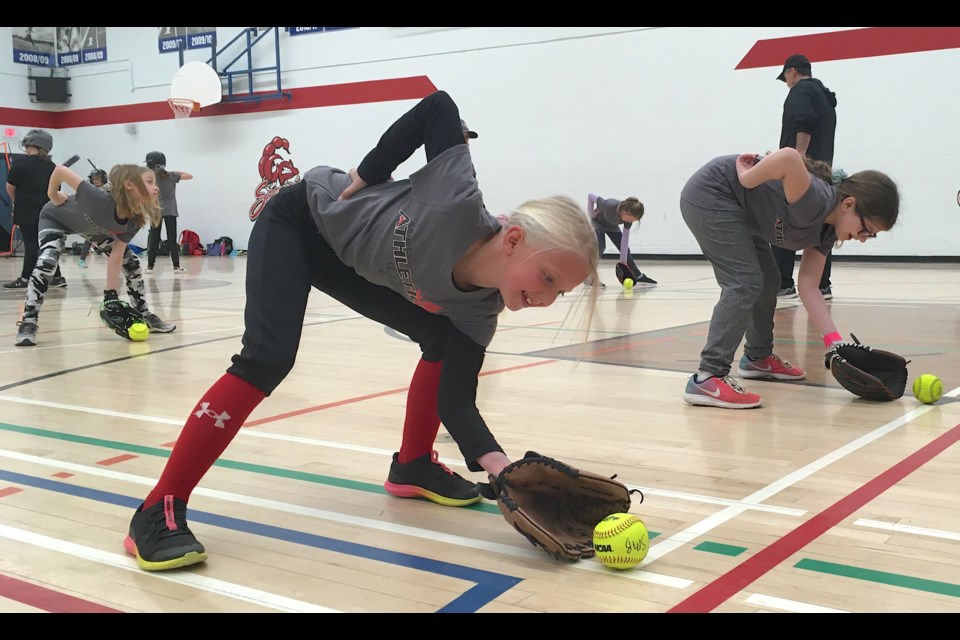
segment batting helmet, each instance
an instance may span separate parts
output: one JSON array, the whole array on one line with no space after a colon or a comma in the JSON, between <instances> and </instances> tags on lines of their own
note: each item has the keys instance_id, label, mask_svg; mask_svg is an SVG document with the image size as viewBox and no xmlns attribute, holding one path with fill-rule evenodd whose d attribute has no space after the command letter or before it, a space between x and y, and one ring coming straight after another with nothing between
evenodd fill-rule
<instances>
[{"instance_id":1,"label":"batting helmet","mask_svg":"<svg viewBox=\"0 0 960 640\"><path fill-rule=\"evenodd\" d=\"M41 129L31 129L23 138L20 144L22 148L32 146L43 149L48 153L52 151L53 141L51 134Z\"/></svg>"},{"instance_id":2,"label":"batting helmet","mask_svg":"<svg viewBox=\"0 0 960 640\"><path fill-rule=\"evenodd\" d=\"M165 156L162 152L154 151L150 151L146 156L145 162L148 168L153 169L157 168L159 166L166 166L166 160Z\"/></svg>"},{"instance_id":3,"label":"batting helmet","mask_svg":"<svg viewBox=\"0 0 960 640\"><path fill-rule=\"evenodd\" d=\"M108 177L106 171L102 169L94 169L89 175L89 180L92 184L95 177L97 177L100 179L101 185L105 185L108 181Z\"/></svg>"}]
</instances>

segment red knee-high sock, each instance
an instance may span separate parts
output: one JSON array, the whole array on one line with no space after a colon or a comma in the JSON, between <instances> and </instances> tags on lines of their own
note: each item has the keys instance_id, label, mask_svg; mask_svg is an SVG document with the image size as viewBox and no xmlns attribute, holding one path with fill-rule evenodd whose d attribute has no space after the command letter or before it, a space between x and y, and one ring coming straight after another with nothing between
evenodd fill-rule
<instances>
[{"instance_id":1,"label":"red knee-high sock","mask_svg":"<svg viewBox=\"0 0 960 640\"><path fill-rule=\"evenodd\" d=\"M421 359L415 371L408 391L405 420L398 462L405 464L419 457L431 452L440 427L440 420L437 410L438 394L442 361L431 362Z\"/></svg>"},{"instance_id":2,"label":"red knee-high sock","mask_svg":"<svg viewBox=\"0 0 960 640\"><path fill-rule=\"evenodd\" d=\"M231 374L224 374L204 395L188 418L157 484L144 501L145 510L169 494L188 502L193 490L233 439L251 412L266 397L263 392L244 380Z\"/></svg>"}]
</instances>

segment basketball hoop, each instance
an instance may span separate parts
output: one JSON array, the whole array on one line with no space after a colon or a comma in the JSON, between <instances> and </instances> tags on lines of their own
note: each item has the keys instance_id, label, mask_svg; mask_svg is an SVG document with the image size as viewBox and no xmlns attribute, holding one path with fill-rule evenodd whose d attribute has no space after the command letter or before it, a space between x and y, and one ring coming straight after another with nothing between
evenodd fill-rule
<instances>
[{"instance_id":1,"label":"basketball hoop","mask_svg":"<svg viewBox=\"0 0 960 640\"><path fill-rule=\"evenodd\" d=\"M176 121L184 121L190 117L191 113L200 110L200 104L193 100L186 98L169 98L167 101L174 114Z\"/></svg>"}]
</instances>

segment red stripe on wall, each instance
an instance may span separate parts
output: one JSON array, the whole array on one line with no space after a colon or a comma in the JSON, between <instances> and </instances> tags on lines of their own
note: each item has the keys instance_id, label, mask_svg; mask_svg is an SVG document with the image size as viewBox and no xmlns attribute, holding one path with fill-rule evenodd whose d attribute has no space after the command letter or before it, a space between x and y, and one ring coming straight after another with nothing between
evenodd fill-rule
<instances>
[{"instance_id":1,"label":"red stripe on wall","mask_svg":"<svg viewBox=\"0 0 960 640\"><path fill-rule=\"evenodd\" d=\"M874 27L758 41L735 68L742 69L769 67L781 67L791 54L802 53L812 62L851 59L960 48L960 27Z\"/></svg>"},{"instance_id":2,"label":"red stripe on wall","mask_svg":"<svg viewBox=\"0 0 960 640\"><path fill-rule=\"evenodd\" d=\"M404 100L420 99L436 91L436 87L427 76L413 77L297 88L288 91L292 96L290 100L275 98L237 102L222 102L203 109L198 113L192 114L191 118L266 112ZM62 129L113 124L135 123L173 119L173 113L165 101L53 112L36 110L0 108L0 122L12 126L25 126L56 129ZM257 92L254 96L264 96L272 92Z\"/></svg>"}]
</instances>

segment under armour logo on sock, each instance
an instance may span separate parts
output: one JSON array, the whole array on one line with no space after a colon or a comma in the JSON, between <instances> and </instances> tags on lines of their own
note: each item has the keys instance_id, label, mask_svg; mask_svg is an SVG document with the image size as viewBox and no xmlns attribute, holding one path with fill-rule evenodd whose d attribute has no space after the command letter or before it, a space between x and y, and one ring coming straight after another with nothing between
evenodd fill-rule
<instances>
[{"instance_id":1,"label":"under armour logo on sock","mask_svg":"<svg viewBox=\"0 0 960 640\"><path fill-rule=\"evenodd\" d=\"M214 419L214 426L221 429L225 428L225 421L230 419L231 417L227 412L217 413L209 408L210 403L206 402L202 402L197 410L194 414L198 419L205 415Z\"/></svg>"}]
</instances>

